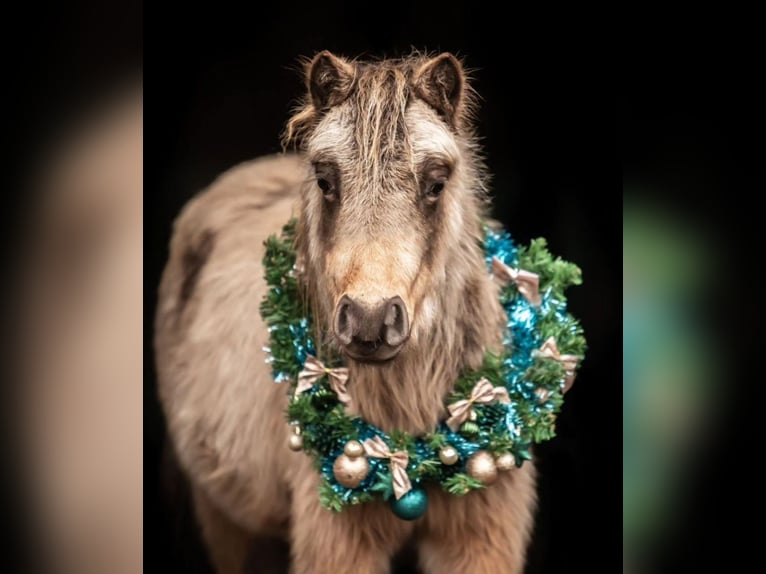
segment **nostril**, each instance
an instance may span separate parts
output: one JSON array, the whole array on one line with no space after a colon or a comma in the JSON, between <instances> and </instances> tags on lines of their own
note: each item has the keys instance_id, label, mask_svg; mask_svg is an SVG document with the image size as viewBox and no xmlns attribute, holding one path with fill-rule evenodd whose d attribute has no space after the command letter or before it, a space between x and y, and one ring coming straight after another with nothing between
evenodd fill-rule
<instances>
[{"instance_id":1,"label":"nostril","mask_svg":"<svg viewBox=\"0 0 766 574\"><path fill-rule=\"evenodd\" d=\"M393 346L399 345L407 339L409 329L408 318L406 308L402 299L397 296L389 301L384 321L385 329L385 340L388 345Z\"/></svg>"},{"instance_id":2,"label":"nostril","mask_svg":"<svg viewBox=\"0 0 766 574\"><path fill-rule=\"evenodd\" d=\"M396 322L400 320L401 314L401 310L398 304L394 303L393 304L389 304L385 318L384 323L387 326L395 326Z\"/></svg>"},{"instance_id":3,"label":"nostril","mask_svg":"<svg viewBox=\"0 0 766 574\"><path fill-rule=\"evenodd\" d=\"M339 303L336 314L335 327L336 336L341 343L345 345L349 344L352 340L353 332L351 306L346 297L344 297Z\"/></svg>"},{"instance_id":4,"label":"nostril","mask_svg":"<svg viewBox=\"0 0 766 574\"><path fill-rule=\"evenodd\" d=\"M338 328L342 331L347 329L349 324L348 311L348 305L343 305L339 308L338 315Z\"/></svg>"}]
</instances>

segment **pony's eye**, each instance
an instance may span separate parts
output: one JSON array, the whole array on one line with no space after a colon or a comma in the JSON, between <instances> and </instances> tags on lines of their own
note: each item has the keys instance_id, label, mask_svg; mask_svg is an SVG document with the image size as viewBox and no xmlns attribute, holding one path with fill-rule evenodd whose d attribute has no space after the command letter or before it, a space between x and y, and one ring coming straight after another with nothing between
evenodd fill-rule
<instances>
[{"instance_id":1,"label":"pony's eye","mask_svg":"<svg viewBox=\"0 0 766 574\"><path fill-rule=\"evenodd\" d=\"M328 194L332 192L332 186L328 180L323 178L318 178L317 180L317 184L324 194Z\"/></svg>"},{"instance_id":2,"label":"pony's eye","mask_svg":"<svg viewBox=\"0 0 766 574\"><path fill-rule=\"evenodd\" d=\"M338 196L337 181L337 175L336 168L331 163L314 163L314 172L316 183L326 200L330 202L334 201Z\"/></svg>"},{"instance_id":3,"label":"pony's eye","mask_svg":"<svg viewBox=\"0 0 766 574\"><path fill-rule=\"evenodd\" d=\"M321 190L326 201L331 202L335 200L336 196L336 192L335 187L330 180L322 177L317 177L317 184L320 189Z\"/></svg>"},{"instance_id":4,"label":"pony's eye","mask_svg":"<svg viewBox=\"0 0 766 574\"><path fill-rule=\"evenodd\" d=\"M429 162L423 169L421 177L421 197L427 206L436 204L443 193L447 183L451 174L451 167L441 162Z\"/></svg>"},{"instance_id":5,"label":"pony's eye","mask_svg":"<svg viewBox=\"0 0 766 574\"><path fill-rule=\"evenodd\" d=\"M437 181L432 184L429 188L427 194L430 199L435 199L439 197L443 190L445 185L444 181Z\"/></svg>"}]
</instances>

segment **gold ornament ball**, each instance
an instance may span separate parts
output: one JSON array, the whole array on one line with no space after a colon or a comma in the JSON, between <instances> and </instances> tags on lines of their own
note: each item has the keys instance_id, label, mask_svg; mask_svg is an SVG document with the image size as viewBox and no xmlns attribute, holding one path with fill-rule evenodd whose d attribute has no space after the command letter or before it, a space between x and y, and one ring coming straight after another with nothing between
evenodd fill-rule
<instances>
[{"instance_id":1,"label":"gold ornament ball","mask_svg":"<svg viewBox=\"0 0 766 574\"><path fill-rule=\"evenodd\" d=\"M303 444L303 440L301 435L297 434L292 434L289 439L289 444L288 442L289 448L293 451L301 451Z\"/></svg>"},{"instance_id":2,"label":"gold ornament ball","mask_svg":"<svg viewBox=\"0 0 766 574\"><path fill-rule=\"evenodd\" d=\"M478 451L468 459L466 466L466 470L469 476L478 480L485 485L491 485L496 481L498 474L497 466L494 459L491 454L486 451Z\"/></svg>"},{"instance_id":3,"label":"gold ornament ball","mask_svg":"<svg viewBox=\"0 0 766 574\"><path fill-rule=\"evenodd\" d=\"M352 441L348 441L344 447L344 453L349 457L354 458L362 456L364 453L364 448L361 443L355 440L350 440Z\"/></svg>"},{"instance_id":4,"label":"gold ornament ball","mask_svg":"<svg viewBox=\"0 0 766 574\"><path fill-rule=\"evenodd\" d=\"M452 446L446 446L441 448L439 452L439 457L442 463L446 465L454 465L458 461L459 457L457 450Z\"/></svg>"},{"instance_id":5,"label":"gold ornament ball","mask_svg":"<svg viewBox=\"0 0 766 574\"><path fill-rule=\"evenodd\" d=\"M347 488L355 488L364 480L369 473L370 469L369 463L366 457L350 457L345 454L341 454L335 461L333 468L333 473L338 483Z\"/></svg>"},{"instance_id":6,"label":"gold ornament ball","mask_svg":"<svg viewBox=\"0 0 766 574\"><path fill-rule=\"evenodd\" d=\"M497 457L495 460L496 467L501 471L508 471L515 468L515 457L510 453L504 453Z\"/></svg>"},{"instance_id":7,"label":"gold ornament ball","mask_svg":"<svg viewBox=\"0 0 766 574\"><path fill-rule=\"evenodd\" d=\"M535 394L539 402L545 402L550 397L551 393L546 389L541 387L536 389Z\"/></svg>"}]
</instances>

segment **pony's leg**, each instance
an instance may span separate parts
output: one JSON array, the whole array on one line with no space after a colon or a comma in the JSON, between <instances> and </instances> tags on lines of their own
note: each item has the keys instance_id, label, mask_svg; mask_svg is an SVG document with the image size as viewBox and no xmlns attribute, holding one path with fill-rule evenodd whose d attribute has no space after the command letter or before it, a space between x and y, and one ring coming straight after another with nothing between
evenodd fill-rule
<instances>
[{"instance_id":1,"label":"pony's leg","mask_svg":"<svg viewBox=\"0 0 766 574\"><path fill-rule=\"evenodd\" d=\"M531 464L527 463L522 469L517 469L501 476L501 480L484 490L477 491L462 497L454 497L441 493L435 496L426 516L426 522L419 546L421 566L425 574L494 574L498 573L521 574L524 568L526 549L533 525L533 511L536 499L534 472Z\"/></svg>"},{"instance_id":2,"label":"pony's leg","mask_svg":"<svg viewBox=\"0 0 766 574\"><path fill-rule=\"evenodd\" d=\"M252 539L249 533L234 523L217 508L199 488L193 487L193 497L195 512L212 566L217 574L242 574Z\"/></svg>"},{"instance_id":3,"label":"pony's leg","mask_svg":"<svg viewBox=\"0 0 766 574\"><path fill-rule=\"evenodd\" d=\"M334 513L323 508L320 504L316 489L316 480L305 480L293 494L291 532L292 574L389 574L391 566L391 559L412 531L413 526L396 518L385 504L370 503L349 508L340 513Z\"/></svg>"}]
</instances>

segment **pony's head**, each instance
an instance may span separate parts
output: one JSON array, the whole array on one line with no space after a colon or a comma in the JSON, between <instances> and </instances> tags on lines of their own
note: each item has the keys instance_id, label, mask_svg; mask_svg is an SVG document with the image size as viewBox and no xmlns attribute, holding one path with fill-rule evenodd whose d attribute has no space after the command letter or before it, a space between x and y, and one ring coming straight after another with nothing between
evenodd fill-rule
<instances>
[{"instance_id":1,"label":"pony's head","mask_svg":"<svg viewBox=\"0 0 766 574\"><path fill-rule=\"evenodd\" d=\"M475 141L469 125L471 94L462 65L453 55L445 53L432 58L421 55L400 59L369 62L350 61L323 51L306 64L307 99L287 125L286 140L298 142L311 166L311 176L302 193L299 246L307 280L321 327L333 336L340 349L351 361L374 362L393 360L406 346L414 347L426 340L439 315L457 310L445 309L444 293L464 288L475 258L484 189Z\"/></svg>"}]
</instances>

